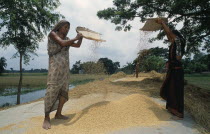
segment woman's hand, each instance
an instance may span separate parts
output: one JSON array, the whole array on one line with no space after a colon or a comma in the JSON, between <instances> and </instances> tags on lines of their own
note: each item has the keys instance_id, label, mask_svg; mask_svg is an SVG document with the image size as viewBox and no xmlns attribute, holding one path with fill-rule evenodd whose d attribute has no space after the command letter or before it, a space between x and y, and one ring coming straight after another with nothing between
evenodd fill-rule
<instances>
[{"instance_id":1,"label":"woman's hand","mask_svg":"<svg viewBox=\"0 0 210 134\"><path fill-rule=\"evenodd\" d=\"M161 18L157 18L155 21L156 23L161 24L162 24L163 20Z\"/></svg>"},{"instance_id":2,"label":"woman's hand","mask_svg":"<svg viewBox=\"0 0 210 134\"><path fill-rule=\"evenodd\" d=\"M75 42L77 39L77 43L73 43L69 46L74 47L78 47L76 48L80 47L82 42L83 36L81 33L78 33L76 37L74 39Z\"/></svg>"},{"instance_id":3,"label":"woman's hand","mask_svg":"<svg viewBox=\"0 0 210 134\"><path fill-rule=\"evenodd\" d=\"M176 56L176 58L179 62L180 60L181 62L182 56Z\"/></svg>"},{"instance_id":4,"label":"woman's hand","mask_svg":"<svg viewBox=\"0 0 210 134\"><path fill-rule=\"evenodd\" d=\"M78 40L83 38L83 35L80 33L79 32L75 38Z\"/></svg>"}]
</instances>

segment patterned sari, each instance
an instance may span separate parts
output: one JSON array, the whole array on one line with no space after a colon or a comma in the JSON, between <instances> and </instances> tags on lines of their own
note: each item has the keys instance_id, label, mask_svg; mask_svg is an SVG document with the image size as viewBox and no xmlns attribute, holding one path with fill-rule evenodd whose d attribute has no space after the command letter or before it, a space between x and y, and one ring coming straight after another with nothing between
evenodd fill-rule
<instances>
[{"instance_id":1,"label":"patterned sari","mask_svg":"<svg viewBox=\"0 0 210 134\"><path fill-rule=\"evenodd\" d=\"M47 88L44 100L45 108L45 113L49 113L57 109L58 108L59 100L59 99L61 96L68 100L69 80L69 46L67 47L62 47L48 36L48 46L49 64L48 73L47 84ZM56 32L60 27L69 22L65 21L61 21L55 26L56 27L52 30ZM65 40L66 40L70 39L66 37Z\"/></svg>"}]
</instances>

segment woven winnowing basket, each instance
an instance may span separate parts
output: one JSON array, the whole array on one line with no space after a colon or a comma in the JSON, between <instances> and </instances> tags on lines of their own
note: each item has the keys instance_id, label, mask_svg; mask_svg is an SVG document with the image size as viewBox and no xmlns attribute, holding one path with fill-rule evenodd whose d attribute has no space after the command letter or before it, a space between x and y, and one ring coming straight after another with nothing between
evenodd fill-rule
<instances>
[{"instance_id":1,"label":"woven winnowing basket","mask_svg":"<svg viewBox=\"0 0 210 134\"><path fill-rule=\"evenodd\" d=\"M101 34L96 32L84 27L77 27L76 30L77 32L82 34L84 38L91 40L99 41L102 42L106 41L101 39Z\"/></svg>"},{"instance_id":2,"label":"woven winnowing basket","mask_svg":"<svg viewBox=\"0 0 210 134\"><path fill-rule=\"evenodd\" d=\"M156 20L159 18L151 18L147 19L146 23L144 25L140 30L145 31L156 31L162 29L162 25L161 25L157 23L156 24ZM166 24L168 22L167 18L161 18Z\"/></svg>"}]
</instances>

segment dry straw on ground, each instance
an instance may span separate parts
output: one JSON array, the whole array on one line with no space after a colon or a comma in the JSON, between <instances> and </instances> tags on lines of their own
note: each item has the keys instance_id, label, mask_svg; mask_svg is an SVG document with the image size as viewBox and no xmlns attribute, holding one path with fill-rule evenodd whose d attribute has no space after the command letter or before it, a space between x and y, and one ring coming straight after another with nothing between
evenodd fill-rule
<instances>
[{"instance_id":1,"label":"dry straw on ground","mask_svg":"<svg viewBox=\"0 0 210 134\"><path fill-rule=\"evenodd\" d=\"M201 88L190 85L187 85L185 88L185 106L187 110L188 111L189 111L192 116L193 116L197 123L204 127L206 130L203 129L204 133L208 131L209 133L210 131L210 93L206 91L201 89Z\"/></svg>"},{"instance_id":2,"label":"dry straw on ground","mask_svg":"<svg viewBox=\"0 0 210 134\"><path fill-rule=\"evenodd\" d=\"M119 78L126 77L126 74L123 72L121 71L115 74L111 75L111 78L116 78L114 79Z\"/></svg>"}]
</instances>

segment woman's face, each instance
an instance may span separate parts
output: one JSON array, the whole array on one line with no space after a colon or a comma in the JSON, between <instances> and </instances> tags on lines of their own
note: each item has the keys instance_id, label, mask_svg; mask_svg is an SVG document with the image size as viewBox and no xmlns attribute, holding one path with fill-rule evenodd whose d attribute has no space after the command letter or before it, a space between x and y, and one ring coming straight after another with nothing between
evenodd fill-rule
<instances>
[{"instance_id":1,"label":"woman's face","mask_svg":"<svg viewBox=\"0 0 210 134\"><path fill-rule=\"evenodd\" d=\"M69 24L66 24L62 26L59 30L59 32L65 35L66 36L67 35L70 28Z\"/></svg>"}]
</instances>

